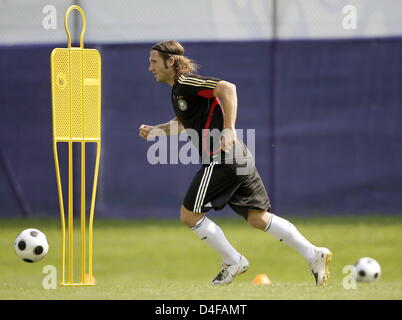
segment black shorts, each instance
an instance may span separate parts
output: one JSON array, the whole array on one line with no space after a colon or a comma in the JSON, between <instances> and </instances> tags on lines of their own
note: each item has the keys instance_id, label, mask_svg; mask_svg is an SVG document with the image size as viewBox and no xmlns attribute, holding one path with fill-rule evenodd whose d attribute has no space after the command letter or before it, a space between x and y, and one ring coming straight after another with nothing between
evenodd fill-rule
<instances>
[{"instance_id":1,"label":"black shorts","mask_svg":"<svg viewBox=\"0 0 402 320\"><path fill-rule=\"evenodd\" d=\"M206 212L212 209L217 210L221 210L228 204L237 213L247 219L248 213L248 209L257 209L270 211L270 202L264 186L255 166L248 170L247 174L239 174L235 165L212 163L208 165L203 165L201 169L197 172L188 190L184 200L183 205L187 210L194 212Z\"/></svg>"}]
</instances>

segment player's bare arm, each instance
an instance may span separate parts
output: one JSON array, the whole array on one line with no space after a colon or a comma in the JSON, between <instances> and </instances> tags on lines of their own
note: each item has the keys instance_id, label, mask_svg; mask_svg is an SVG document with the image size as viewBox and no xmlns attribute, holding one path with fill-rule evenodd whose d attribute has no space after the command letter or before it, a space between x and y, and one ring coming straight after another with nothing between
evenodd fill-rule
<instances>
[{"instance_id":1,"label":"player's bare arm","mask_svg":"<svg viewBox=\"0 0 402 320\"><path fill-rule=\"evenodd\" d=\"M224 130L222 134L221 148L225 151L229 151L234 143L235 143L237 138L235 129L235 125L237 113L237 98L236 87L234 84L227 81L219 81L213 92L214 96L218 97L221 102L224 112Z\"/></svg>"},{"instance_id":2,"label":"player's bare arm","mask_svg":"<svg viewBox=\"0 0 402 320\"><path fill-rule=\"evenodd\" d=\"M175 116L175 118L165 123L153 126L149 125L142 124L139 128L139 136L145 139L149 138L148 137L161 135L163 131L165 135L172 135L181 133L184 129L184 128L181 122Z\"/></svg>"}]
</instances>

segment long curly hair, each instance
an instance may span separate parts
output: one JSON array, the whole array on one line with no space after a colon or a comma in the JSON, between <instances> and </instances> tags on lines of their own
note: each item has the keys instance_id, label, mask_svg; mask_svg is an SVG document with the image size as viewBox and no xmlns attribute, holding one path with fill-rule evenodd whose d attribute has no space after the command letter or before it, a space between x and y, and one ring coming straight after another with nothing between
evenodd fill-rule
<instances>
[{"instance_id":1,"label":"long curly hair","mask_svg":"<svg viewBox=\"0 0 402 320\"><path fill-rule=\"evenodd\" d=\"M158 51L160 55L163 59L167 69L167 64L166 62L169 57L174 57L175 61L173 67L175 71L175 81L177 81L179 77L183 74L188 73L193 73L198 71L199 65L193 60L183 55L185 51L183 46L179 42L172 40L163 41L156 44L152 46L152 50Z\"/></svg>"}]
</instances>

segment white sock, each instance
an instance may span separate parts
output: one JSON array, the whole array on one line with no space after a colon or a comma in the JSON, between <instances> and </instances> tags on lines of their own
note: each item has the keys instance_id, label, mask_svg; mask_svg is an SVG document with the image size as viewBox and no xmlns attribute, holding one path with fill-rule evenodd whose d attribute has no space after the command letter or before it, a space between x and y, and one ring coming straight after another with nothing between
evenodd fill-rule
<instances>
[{"instance_id":1,"label":"white sock","mask_svg":"<svg viewBox=\"0 0 402 320\"><path fill-rule=\"evenodd\" d=\"M219 253L222 258L224 263L229 265L236 264L240 261L241 255L231 245L226 238L221 228L216 224L205 216L201 220L196 223L196 225L190 228L193 231L198 235L200 239L205 241L208 245L215 249Z\"/></svg>"},{"instance_id":2,"label":"white sock","mask_svg":"<svg viewBox=\"0 0 402 320\"><path fill-rule=\"evenodd\" d=\"M315 246L308 241L297 229L293 224L286 220L273 214L270 214L270 219L265 230L263 230L271 234L276 238L293 248L303 255L306 260L309 261L313 258Z\"/></svg>"}]
</instances>

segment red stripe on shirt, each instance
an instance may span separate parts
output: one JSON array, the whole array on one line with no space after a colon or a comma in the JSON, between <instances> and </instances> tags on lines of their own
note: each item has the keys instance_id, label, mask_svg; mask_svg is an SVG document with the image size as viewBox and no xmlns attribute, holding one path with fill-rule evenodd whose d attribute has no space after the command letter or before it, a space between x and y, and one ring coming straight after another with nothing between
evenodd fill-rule
<instances>
[{"instance_id":1,"label":"red stripe on shirt","mask_svg":"<svg viewBox=\"0 0 402 320\"><path fill-rule=\"evenodd\" d=\"M213 93L213 89L202 89L197 92L198 95L205 98L213 99L214 97Z\"/></svg>"},{"instance_id":2,"label":"red stripe on shirt","mask_svg":"<svg viewBox=\"0 0 402 320\"><path fill-rule=\"evenodd\" d=\"M209 112L207 120L205 124L204 129L209 129L210 127L214 111L217 105L219 105L221 108L222 110L219 99L216 97L215 97L210 107L210 112ZM203 151L209 155L212 155L218 153L221 149L220 145L219 148L211 153L210 151L206 149L207 147L207 142L206 140L207 136L205 131L203 131L203 135L202 142ZM203 91L214 91L212 90L200 90Z\"/></svg>"}]
</instances>

